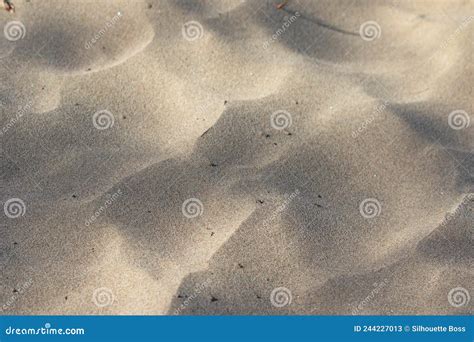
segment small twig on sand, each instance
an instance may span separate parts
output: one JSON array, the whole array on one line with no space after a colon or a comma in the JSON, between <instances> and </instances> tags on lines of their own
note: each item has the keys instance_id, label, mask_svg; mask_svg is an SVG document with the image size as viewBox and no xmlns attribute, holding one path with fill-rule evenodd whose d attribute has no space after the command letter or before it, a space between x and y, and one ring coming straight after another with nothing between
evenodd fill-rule
<instances>
[{"instance_id":1,"label":"small twig on sand","mask_svg":"<svg viewBox=\"0 0 474 342\"><path fill-rule=\"evenodd\" d=\"M10 1L12 0L3 0L3 2L5 10L11 13L14 13L15 12L15 8L12 2Z\"/></svg>"},{"instance_id":2,"label":"small twig on sand","mask_svg":"<svg viewBox=\"0 0 474 342\"><path fill-rule=\"evenodd\" d=\"M213 127L209 127L206 131L201 134L200 137L203 137L207 132L208 134L208 131Z\"/></svg>"},{"instance_id":3,"label":"small twig on sand","mask_svg":"<svg viewBox=\"0 0 474 342\"><path fill-rule=\"evenodd\" d=\"M277 9L283 9L287 4L289 0L286 0L281 3L277 5L276 6Z\"/></svg>"}]
</instances>

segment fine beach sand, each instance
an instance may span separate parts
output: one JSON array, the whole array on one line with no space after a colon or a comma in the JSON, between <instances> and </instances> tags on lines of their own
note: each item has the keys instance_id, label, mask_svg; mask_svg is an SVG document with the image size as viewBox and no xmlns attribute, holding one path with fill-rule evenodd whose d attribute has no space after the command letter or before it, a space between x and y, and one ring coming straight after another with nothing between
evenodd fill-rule
<instances>
[{"instance_id":1,"label":"fine beach sand","mask_svg":"<svg viewBox=\"0 0 474 342\"><path fill-rule=\"evenodd\" d=\"M0 314L212 314L342 314L473 314L474 166L473 62L474 2L466 0L373 1L327 0L323 1L295 0L277 8L282 1L219 0L201 1L152 1L14 0L16 13L0 12L0 105ZM361 30L368 22L373 32Z\"/></svg>"}]
</instances>

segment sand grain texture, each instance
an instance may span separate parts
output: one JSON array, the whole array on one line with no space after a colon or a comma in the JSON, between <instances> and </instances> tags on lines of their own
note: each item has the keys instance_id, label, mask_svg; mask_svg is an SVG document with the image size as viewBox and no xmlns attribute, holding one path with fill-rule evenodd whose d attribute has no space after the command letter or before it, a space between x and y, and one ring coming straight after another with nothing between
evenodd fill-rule
<instances>
[{"instance_id":1,"label":"sand grain texture","mask_svg":"<svg viewBox=\"0 0 474 342\"><path fill-rule=\"evenodd\" d=\"M474 173L473 61L474 5L473 1L290 1L280 10L277 1L16 1L16 14L0 13L0 23L4 28L13 20L25 26L22 39L0 38L0 199L4 211L0 217L0 303L3 314L472 314ZM363 39L359 27L370 20L381 30L375 39ZM277 306L271 292L282 286L291 294L291 301ZM12 218L5 207L10 199L21 199L23 215ZM452 305L451 289L462 288L462 305ZM197 212L183 214L183 202L193 198ZM371 199L375 212L362 212L360 205ZM98 113L106 114L101 123L93 119Z\"/></svg>"}]
</instances>

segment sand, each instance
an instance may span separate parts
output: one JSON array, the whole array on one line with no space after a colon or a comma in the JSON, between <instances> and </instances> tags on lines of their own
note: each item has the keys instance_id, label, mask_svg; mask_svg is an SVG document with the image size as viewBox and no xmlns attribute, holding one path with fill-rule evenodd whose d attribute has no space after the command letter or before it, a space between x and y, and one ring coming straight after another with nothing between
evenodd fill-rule
<instances>
[{"instance_id":1,"label":"sand","mask_svg":"<svg viewBox=\"0 0 474 342\"><path fill-rule=\"evenodd\" d=\"M278 7L279 1L113 1L15 0L16 13L0 12L4 34L0 39L0 203L0 302L2 314L273 314L473 314L473 241L474 176L473 52L474 10L473 1L291 1Z\"/></svg>"}]
</instances>

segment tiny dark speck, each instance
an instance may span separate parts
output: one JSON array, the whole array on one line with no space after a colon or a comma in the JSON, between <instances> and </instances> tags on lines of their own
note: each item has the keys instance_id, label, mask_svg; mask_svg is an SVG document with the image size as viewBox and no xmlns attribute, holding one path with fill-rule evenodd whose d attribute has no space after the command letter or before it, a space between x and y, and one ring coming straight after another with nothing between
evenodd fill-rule
<instances>
[{"instance_id":1,"label":"tiny dark speck","mask_svg":"<svg viewBox=\"0 0 474 342\"><path fill-rule=\"evenodd\" d=\"M322 196L320 195L318 195L318 198L322 198Z\"/></svg>"},{"instance_id":2,"label":"tiny dark speck","mask_svg":"<svg viewBox=\"0 0 474 342\"><path fill-rule=\"evenodd\" d=\"M276 142L273 143L276 147L277 143Z\"/></svg>"},{"instance_id":3,"label":"tiny dark speck","mask_svg":"<svg viewBox=\"0 0 474 342\"><path fill-rule=\"evenodd\" d=\"M152 4L148 4L147 8L150 9L152 8Z\"/></svg>"},{"instance_id":4,"label":"tiny dark speck","mask_svg":"<svg viewBox=\"0 0 474 342\"><path fill-rule=\"evenodd\" d=\"M13 293L17 293L19 291L17 289L13 289Z\"/></svg>"},{"instance_id":5,"label":"tiny dark speck","mask_svg":"<svg viewBox=\"0 0 474 342\"><path fill-rule=\"evenodd\" d=\"M126 116L123 116L123 119L126 119Z\"/></svg>"},{"instance_id":6,"label":"tiny dark speck","mask_svg":"<svg viewBox=\"0 0 474 342\"><path fill-rule=\"evenodd\" d=\"M260 200L257 200L258 203L263 204L264 202L265 201L258 199Z\"/></svg>"},{"instance_id":7,"label":"tiny dark speck","mask_svg":"<svg viewBox=\"0 0 474 342\"><path fill-rule=\"evenodd\" d=\"M288 132L287 135L291 136L293 134L290 132Z\"/></svg>"},{"instance_id":8,"label":"tiny dark speck","mask_svg":"<svg viewBox=\"0 0 474 342\"><path fill-rule=\"evenodd\" d=\"M88 68L87 71L91 71L91 68Z\"/></svg>"},{"instance_id":9,"label":"tiny dark speck","mask_svg":"<svg viewBox=\"0 0 474 342\"><path fill-rule=\"evenodd\" d=\"M219 300L213 296L211 298L211 302L214 302Z\"/></svg>"},{"instance_id":10,"label":"tiny dark speck","mask_svg":"<svg viewBox=\"0 0 474 342\"><path fill-rule=\"evenodd\" d=\"M177 298L183 298L183 296L182 295L178 295Z\"/></svg>"},{"instance_id":11,"label":"tiny dark speck","mask_svg":"<svg viewBox=\"0 0 474 342\"><path fill-rule=\"evenodd\" d=\"M243 269L244 267L242 264L238 263L239 268Z\"/></svg>"},{"instance_id":12,"label":"tiny dark speck","mask_svg":"<svg viewBox=\"0 0 474 342\"><path fill-rule=\"evenodd\" d=\"M265 137L268 138L270 137L270 134L266 134Z\"/></svg>"},{"instance_id":13,"label":"tiny dark speck","mask_svg":"<svg viewBox=\"0 0 474 342\"><path fill-rule=\"evenodd\" d=\"M300 104L298 102L298 101L295 101L296 105Z\"/></svg>"},{"instance_id":14,"label":"tiny dark speck","mask_svg":"<svg viewBox=\"0 0 474 342\"><path fill-rule=\"evenodd\" d=\"M261 299L261 296L257 295L257 297L256 295L257 299Z\"/></svg>"},{"instance_id":15,"label":"tiny dark speck","mask_svg":"<svg viewBox=\"0 0 474 342\"><path fill-rule=\"evenodd\" d=\"M79 103L75 103L75 106L79 106L80 104Z\"/></svg>"},{"instance_id":16,"label":"tiny dark speck","mask_svg":"<svg viewBox=\"0 0 474 342\"><path fill-rule=\"evenodd\" d=\"M209 164L213 167L216 167L219 166L215 163L214 163Z\"/></svg>"},{"instance_id":17,"label":"tiny dark speck","mask_svg":"<svg viewBox=\"0 0 474 342\"><path fill-rule=\"evenodd\" d=\"M214 231L213 233L212 231L210 236L213 236L214 235Z\"/></svg>"},{"instance_id":18,"label":"tiny dark speck","mask_svg":"<svg viewBox=\"0 0 474 342\"><path fill-rule=\"evenodd\" d=\"M77 197L74 193L72 196L72 198L76 198Z\"/></svg>"},{"instance_id":19,"label":"tiny dark speck","mask_svg":"<svg viewBox=\"0 0 474 342\"><path fill-rule=\"evenodd\" d=\"M19 243L15 242L12 244L16 245Z\"/></svg>"},{"instance_id":20,"label":"tiny dark speck","mask_svg":"<svg viewBox=\"0 0 474 342\"><path fill-rule=\"evenodd\" d=\"M69 297L65 296L65 300L68 300L68 298Z\"/></svg>"},{"instance_id":21,"label":"tiny dark speck","mask_svg":"<svg viewBox=\"0 0 474 342\"><path fill-rule=\"evenodd\" d=\"M315 203L316 206L320 208L322 208L322 205L321 205L317 203Z\"/></svg>"},{"instance_id":22,"label":"tiny dark speck","mask_svg":"<svg viewBox=\"0 0 474 342\"><path fill-rule=\"evenodd\" d=\"M228 102L226 99L224 102L224 104L225 106Z\"/></svg>"}]
</instances>

